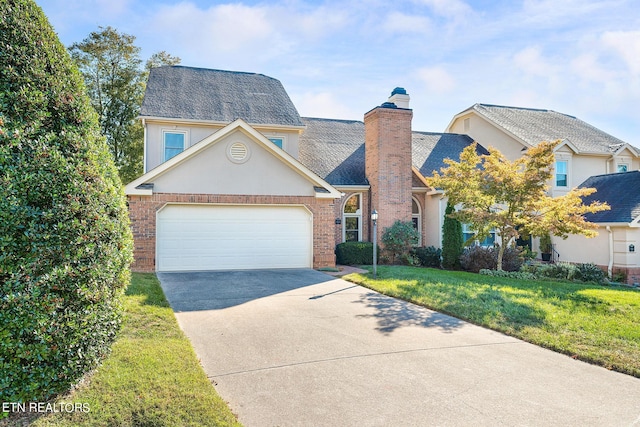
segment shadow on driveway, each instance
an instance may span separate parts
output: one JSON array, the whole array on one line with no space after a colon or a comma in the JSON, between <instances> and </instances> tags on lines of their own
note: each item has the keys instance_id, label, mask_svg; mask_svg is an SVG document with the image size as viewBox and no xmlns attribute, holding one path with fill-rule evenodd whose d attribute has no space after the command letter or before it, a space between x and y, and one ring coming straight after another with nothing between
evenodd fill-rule
<instances>
[{"instance_id":1,"label":"shadow on driveway","mask_svg":"<svg viewBox=\"0 0 640 427\"><path fill-rule=\"evenodd\" d=\"M407 302L382 295L378 293L371 292L360 296L358 303L364 304L368 308L374 309L374 314L369 314L359 315L360 318L376 318L378 326L376 330L386 335L390 334L398 328L409 326L417 326L427 328L439 328L442 332L450 333L463 326L466 323L459 319L429 310L424 308Z\"/></svg>"},{"instance_id":2,"label":"shadow on driveway","mask_svg":"<svg viewBox=\"0 0 640 427\"><path fill-rule=\"evenodd\" d=\"M277 270L247 270L195 272L165 272L156 273L166 297L175 312L180 312L224 309L269 296L333 280L331 276L309 269L279 269Z\"/></svg>"}]
</instances>

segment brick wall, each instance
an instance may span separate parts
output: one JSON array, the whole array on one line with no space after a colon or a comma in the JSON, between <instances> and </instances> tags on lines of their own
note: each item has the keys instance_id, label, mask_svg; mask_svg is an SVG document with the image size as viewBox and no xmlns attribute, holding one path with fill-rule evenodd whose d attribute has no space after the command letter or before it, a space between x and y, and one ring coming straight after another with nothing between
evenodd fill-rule
<instances>
[{"instance_id":1,"label":"brick wall","mask_svg":"<svg viewBox=\"0 0 640 427\"><path fill-rule=\"evenodd\" d=\"M365 133L365 172L371 186L371 209L378 210L379 218L378 226L381 231L390 226L397 220L411 221L412 169L411 145L412 147L411 129L412 109L387 108L383 106L372 110L364 115Z\"/></svg>"},{"instance_id":2,"label":"brick wall","mask_svg":"<svg viewBox=\"0 0 640 427\"><path fill-rule=\"evenodd\" d=\"M131 270L139 272L155 272L156 222L156 212L169 202L182 203L227 204L238 204L247 205L256 204L267 205L271 204L294 205L304 205L313 213L313 268L335 267L335 231L334 218L335 202L331 199L318 199L314 197L286 196L253 196L193 194L177 194L159 193L151 196L128 196L128 202L134 240L134 263Z\"/></svg>"}]
</instances>

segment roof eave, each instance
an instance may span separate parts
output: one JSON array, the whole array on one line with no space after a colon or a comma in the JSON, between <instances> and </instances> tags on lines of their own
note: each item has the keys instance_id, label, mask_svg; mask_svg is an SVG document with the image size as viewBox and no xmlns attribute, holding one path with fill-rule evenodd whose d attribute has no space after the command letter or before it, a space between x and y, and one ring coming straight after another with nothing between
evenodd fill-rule
<instances>
[{"instance_id":1,"label":"roof eave","mask_svg":"<svg viewBox=\"0 0 640 427\"><path fill-rule=\"evenodd\" d=\"M211 120L193 119L176 118L157 116L138 115L137 119L147 121L170 122L172 123L190 125L196 125L219 126L223 127L228 125L233 122ZM301 131L306 129L306 124L296 125L269 124L261 123L254 123L244 122L257 129L265 128L272 129L292 130Z\"/></svg>"}]
</instances>

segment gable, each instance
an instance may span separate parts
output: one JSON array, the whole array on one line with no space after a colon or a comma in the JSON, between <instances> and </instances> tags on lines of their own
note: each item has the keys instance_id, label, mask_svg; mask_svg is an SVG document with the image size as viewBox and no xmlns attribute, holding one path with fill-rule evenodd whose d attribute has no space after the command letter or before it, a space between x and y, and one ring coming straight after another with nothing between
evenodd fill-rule
<instances>
[{"instance_id":1,"label":"gable","mask_svg":"<svg viewBox=\"0 0 640 427\"><path fill-rule=\"evenodd\" d=\"M337 198L341 196L338 191L241 120L237 120L233 123L169 160L126 186L126 193L130 195L138 194L145 195L156 193L263 195L281 195Z\"/></svg>"},{"instance_id":2,"label":"gable","mask_svg":"<svg viewBox=\"0 0 640 427\"><path fill-rule=\"evenodd\" d=\"M215 194L230 194L314 196L314 185L280 159L240 131L235 131L180 164L154 179L154 191L164 193Z\"/></svg>"}]
</instances>

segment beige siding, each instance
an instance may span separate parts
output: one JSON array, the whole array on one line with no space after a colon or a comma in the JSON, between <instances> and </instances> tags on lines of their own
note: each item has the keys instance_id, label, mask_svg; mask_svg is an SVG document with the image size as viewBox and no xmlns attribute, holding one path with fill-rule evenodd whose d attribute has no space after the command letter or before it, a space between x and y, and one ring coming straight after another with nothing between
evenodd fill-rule
<instances>
[{"instance_id":1,"label":"beige siding","mask_svg":"<svg viewBox=\"0 0 640 427\"><path fill-rule=\"evenodd\" d=\"M236 131L212 145L205 150L192 157L158 177L154 181L154 192L165 193L210 194L233 194L313 196L315 192L312 183L302 176L290 166L240 131ZM229 147L236 142L244 143L249 151L248 160L242 163L232 161L229 155Z\"/></svg>"},{"instance_id":2,"label":"beige siding","mask_svg":"<svg viewBox=\"0 0 640 427\"><path fill-rule=\"evenodd\" d=\"M170 122L146 121L146 171L149 171L164 162L164 150L163 131L183 131L187 133L186 149L196 144L217 131L221 129L224 125L181 124L177 124ZM255 128L268 138L281 137L284 139L284 150L297 159L299 150L299 132L282 130Z\"/></svg>"},{"instance_id":3,"label":"beige siding","mask_svg":"<svg viewBox=\"0 0 640 427\"><path fill-rule=\"evenodd\" d=\"M423 241L423 246L433 246L437 248L442 248L442 228L447 201L440 193L435 195L426 195L425 206L423 217L424 218L423 225L425 234L425 238Z\"/></svg>"},{"instance_id":4,"label":"beige siding","mask_svg":"<svg viewBox=\"0 0 640 427\"><path fill-rule=\"evenodd\" d=\"M590 239L580 235L573 235L564 240L560 238L554 237L553 241L556 245L556 249L560 255L560 261L564 261L576 263L587 263L591 262L601 266L608 266L610 261L610 246L609 233L604 226L598 229L598 236ZM637 249L640 242L640 229L636 228L620 227L611 227L611 231L613 235L613 267L627 267L629 268L640 267L640 248L633 252L629 252L629 245L633 244Z\"/></svg>"},{"instance_id":5,"label":"beige siding","mask_svg":"<svg viewBox=\"0 0 640 427\"><path fill-rule=\"evenodd\" d=\"M497 128L492 124L480 117L474 114L470 114L457 118L447 130L449 132L468 135L485 148L493 147L497 149L509 159L514 160L521 156L524 145ZM465 119L468 119L467 126L465 124Z\"/></svg>"}]
</instances>

